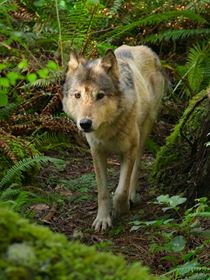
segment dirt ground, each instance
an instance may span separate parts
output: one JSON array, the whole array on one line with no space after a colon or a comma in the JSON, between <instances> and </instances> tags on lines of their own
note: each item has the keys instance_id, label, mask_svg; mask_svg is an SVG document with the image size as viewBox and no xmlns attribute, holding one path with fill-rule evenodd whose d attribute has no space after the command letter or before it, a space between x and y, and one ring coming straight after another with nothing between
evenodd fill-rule
<instances>
[{"instance_id":1,"label":"dirt ground","mask_svg":"<svg viewBox=\"0 0 210 280\"><path fill-rule=\"evenodd\" d=\"M164 240L155 227L146 229L142 228L137 231L131 231L132 221L149 221L157 219L163 214L160 207L153 203L156 197L162 193L157 190L154 190L149 183L149 174L153 158L150 153L145 153L142 159L142 165L139 171L138 190L139 201L136 205L132 207L129 214L125 216L116 224L110 229L104 232L95 232L91 227L97 211L97 194L95 178L91 156L88 151L71 149L68 151L53 152L49 155L56 157L63 158L68 163L59 169L50 165L45 167L39 175L39 180L46 193L53 194L58 199L49 204L45 203L39 204L32 206L36 219L40 223L49 226L53 231L65 234L69 240L78 240L88 245L95 245L98 250L107 251L111 251L115 254L121 254L130 262L137 261L149 267L154 274L162 274L169 270L174 264L174 258L179 263L180 256L175 253L170 253L170 259L166 250L157 250L157 248ZM119 163L118 158L109 158L108 173L109 189L112 194L118 184L119 171ZM192 247L198 245L200 241L197 239L189 241Z\"/></svg>"}]
</instances>

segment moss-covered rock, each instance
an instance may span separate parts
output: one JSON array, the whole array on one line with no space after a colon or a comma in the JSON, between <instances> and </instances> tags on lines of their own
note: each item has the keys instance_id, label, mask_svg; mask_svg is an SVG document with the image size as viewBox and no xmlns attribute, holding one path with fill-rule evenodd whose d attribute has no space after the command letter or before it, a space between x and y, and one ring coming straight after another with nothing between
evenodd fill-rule
<instances>
[{"instance_id":1,"label":"moss-covered rock","mask_svg":"<svg viewBox=\"0 0 210 280\"><path fill-rule=\"evenodd\" d=\"M49 229L42 226L31 224L26 220L22 218L15 213L3 207L0 207L0 280L43 280L41 279L63 280L67 279L82 280L104 279L109 280L158 280L155 276L150 275L146 269L138 264L127 265L125 261L122 257L115 256L110 253L97 252L94 247L90 247L74 242L68 242L64 235L52 233Z\"/></svg>"},{"instance_id":2,"label":"moss-covered rock","mask_svg":"<svg viewBox=\"0 0 210 280\"><path fill-rule=\"evenodd\" d=\"M192 98L182 117L172 132L166 140L166 144L160 149L153 165L152 175L153 181L167 191L172 193L181 192L185 193L185 195L191 195L197 185L198 176L202 177L203 176L198 169L199 161L201 154L200 148L202 147L207 151L205 144L207 141L207 135L209 131L204 131L204 127L207 127L210 119L209 103L207 96L208 90L204 90ZM207 162L202 162L202 169L206 163ZM204 161L208 158L204 159Z\"/></svg>"}]
</instances>

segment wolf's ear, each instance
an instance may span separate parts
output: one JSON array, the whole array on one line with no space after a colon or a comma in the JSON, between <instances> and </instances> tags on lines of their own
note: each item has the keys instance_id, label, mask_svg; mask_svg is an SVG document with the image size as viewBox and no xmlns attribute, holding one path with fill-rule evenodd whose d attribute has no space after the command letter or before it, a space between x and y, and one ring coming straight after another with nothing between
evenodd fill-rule
<instances>
[{"instance_id":1,"label":"wolf's ear","mask_svg":"<svg viewBox=\"0 0 210 280\"><path fill-rule=\"evenodd\" d=\"M68 64L68 68L67 72L71 72L70 73L74 71L78 68L79 64L85 61L84 58L80 57L77 53L73 51L73 52L70 53L70 58Z\"/></svg>"},{"instance_id":2,"label":"wolf's ear","mask_svg":"<svg viewBox=\"0 0 210 280\"><path fill-rule=\"evenodd\" d=\"M119 79L119 72L118 63L116 57L114 53L111 49L108 49L105 54L103 58L102 56L101 63L101 65L108 74L110 74L114 75L115 78Z\"/></svg>"}]
</instances>

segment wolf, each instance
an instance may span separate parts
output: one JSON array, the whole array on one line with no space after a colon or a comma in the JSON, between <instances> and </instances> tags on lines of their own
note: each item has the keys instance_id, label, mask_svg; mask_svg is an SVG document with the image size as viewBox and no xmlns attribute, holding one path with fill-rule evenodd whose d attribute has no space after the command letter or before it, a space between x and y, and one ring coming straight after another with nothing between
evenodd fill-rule
<instances>
[{"instance_id":1,"label":"wolf","mask_svg":"<svg viewBox=\"0 0 210 280\"><path fill-rule=\"evenodd\" d=\"M158 56L152 50L146 46L132 46L122 45L114 51L108 49L103 57L91 60L87 60L74 52L71 52L64 87L63 108L66 113L71 116L76 123L79 129L84 132L90 147L96 176L98 195L98 212L93 224L96 231L105 230L112 226L112 218L127 213L130 207L130 202L135 201L136 188L137 184L137 176L140 159L143 152L145 141L150 133L159 109L165 86L165 79ZM120 175L119 182L113 197L113 201L111 201L107 185L107 157L112 153L120 155Z\"/></svg>"}]
</instances>

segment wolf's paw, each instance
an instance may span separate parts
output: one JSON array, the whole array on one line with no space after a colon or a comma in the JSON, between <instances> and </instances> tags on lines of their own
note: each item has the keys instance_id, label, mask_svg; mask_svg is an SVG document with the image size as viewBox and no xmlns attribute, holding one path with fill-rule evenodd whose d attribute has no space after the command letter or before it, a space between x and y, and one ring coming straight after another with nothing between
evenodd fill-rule
<instances>
[{"instance_id":1,"label":"wolf's paw","mask_svg":"<svg viewBox=\"0 0 210 280\"><path fill-rule=\"evenodd\" d=\"M110 215L106 216L100 216L98 214L92 225L92 228L93 226L95 230L98 231L102 230L103 231L112 226L112 221Z\"/></svg>"},{"instance_id":2,"label":"wolf's paw","mask_svg":"<svg viewBox=\"0 0 210 280\"><path fill-rule=\"evenodd\" d=\"M140 194L137 193L137 194L134 195L136 196L132 195L134 196L130 196L129 201L130 201L130 205L131 207L136 205L140 204L141 199Z\"/></svg>"},{"instance_id":3,"label":"wolf's paw","mask_svg":"<svg viewBox=\"0 0 210 280\"><path fill-rule=\"evenodd\" d=\"M127 196L122 195L118 195L116 193L113 199L113 204L114 212L117 216L128 213L130 208L130 204Z\"/></svg>"}]
</instances>

